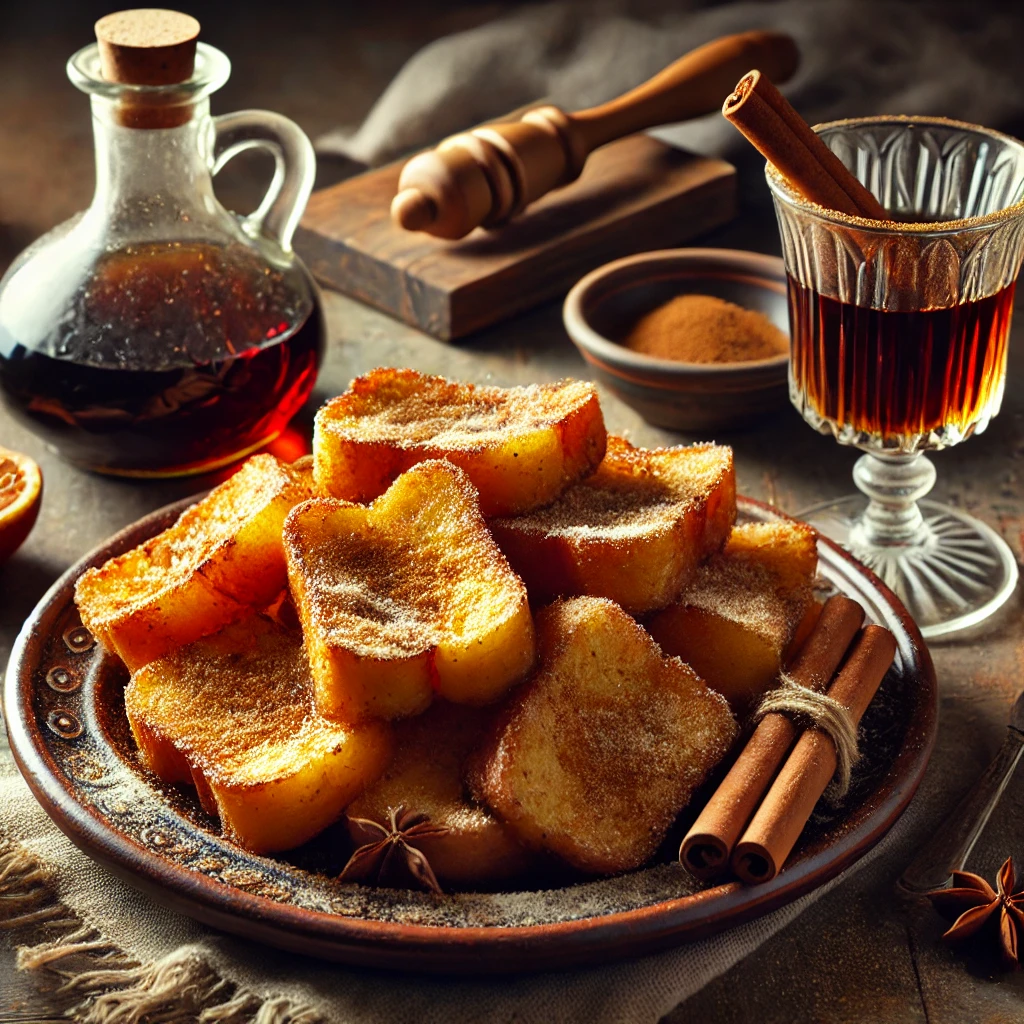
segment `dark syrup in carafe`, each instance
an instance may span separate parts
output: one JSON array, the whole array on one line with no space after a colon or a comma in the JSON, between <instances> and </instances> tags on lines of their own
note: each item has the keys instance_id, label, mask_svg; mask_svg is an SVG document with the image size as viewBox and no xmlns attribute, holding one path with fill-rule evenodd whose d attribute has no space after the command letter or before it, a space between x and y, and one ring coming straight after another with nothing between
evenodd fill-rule
<instances>
[{"instance_id":1,"label":"dark syrup in carafe","mask_svg":"<svg viewBox=\"0 0 1024 1024\"><path fill-rule=\"evenodd\" d=\"M296 268L279 270L241 243L222 246L198 242L137 245L101 257L86 284L54 326L27 345L16 336L0 344L0 390L10 410L70 460L91 470L128 475L164 475L213 469L258 448L277 436L310 395L324 347L324 321L312 285L296 288Z\"/></svg>"}]
</instances>

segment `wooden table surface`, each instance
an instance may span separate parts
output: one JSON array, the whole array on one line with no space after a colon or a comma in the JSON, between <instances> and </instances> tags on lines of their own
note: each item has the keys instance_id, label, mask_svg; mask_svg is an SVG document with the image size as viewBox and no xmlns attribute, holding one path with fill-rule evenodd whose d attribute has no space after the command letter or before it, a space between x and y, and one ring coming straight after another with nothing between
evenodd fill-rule
<instances>
[{"instance_id":1,"label":"wooden table surface","mask_svg":"<svg viewBox=\"0 0 1024 1024\"><path fill-rule=\"evenodd\" d=\"M909 850L879 860L806 911L796 922L668 1017L670 1021L706 1020L731 1024L875 1021L886 1024L1007 1024L1024 1021L1024 983L1019 975L993 974L937 943L943 926L927 905L902 903L892 886L907 860ZM87 204L91 189L91 142L86 103L63 79L62 62L83 40L71 37L38 39L30 56L11 39L0 43L0 224L0 260L5 264L30 239ZM557 303L549 305L451 348L338 295L326 295L331 341L313 404L343 389L352 376L380 364L402 365L482 382L514 384L589 373L562 330ZM30 453L43 467L46 493L38 525L23 549L0 572L0 666L22 622L47 587L72 561L116 530L154 508L203 487L203 480L140 484L96 477L67 466L0 411L0 444ZM322 33L287 40L290 48L305 47L303 62L289 63L287 50L256 71L255 33L234 43L235 78L215 110L264 105L294 117L312 134L357 118L404 58L429 35L484 15L478 10L431 24L408 22L399 36L365 24L341 35L334 49L324 46ZM941 699L939 740L918 800L915 842L923 841L981 772L1002 741L1007 713L1019 687L1024 657L1021 602L1018 595L992 629L977 640L933 646ZM1021 474L1024 463L1024 322L1022 318L1014 332L1004 410L985 434L935 458L939 478L933 497L967 509L997 529L1020 557L1024 519ZM850 471L857 455L816 434L790 409L754 429L714 438L734 446L740 491L796 512L816 501L851 491ZM1006 855L1015 854L1024 866L1024 776L1012 782L969 865L991 878ZM14 950L0 939L0 1021L50 1019L63 1007L60 998L14 970ZM736 224L704 240L706 244L777 251L774 223L763 203L755 203ZM650 427L608 394L601 394L609 428L645 445L693 440ZM226 182L227 196L242 202L254 194L252 164ZM754 199L764 184L753 177L745 186Z\"/></svg>"}]
</instances>

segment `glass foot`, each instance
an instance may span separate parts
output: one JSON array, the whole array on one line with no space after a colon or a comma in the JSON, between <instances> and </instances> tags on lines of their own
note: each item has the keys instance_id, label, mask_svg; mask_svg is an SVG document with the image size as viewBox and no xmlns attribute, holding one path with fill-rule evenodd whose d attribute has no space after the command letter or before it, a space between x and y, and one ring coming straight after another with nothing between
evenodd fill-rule
<instances>
[{"instance_id":1,"label":"glass foot","mask_svg":"<svg viewBox=\"0 0 1024 1024\"><path fill-rule=\"evenodd\" d=\"M896 593L914 617L926 639L948 636L979 625L995 613L1013 594L1018 578L1017 563L1007 543L986 524L956 509L928 500L917 501L924 523L915 530L913 541L903 544L881 544L870 539L864 516L869 500L860 494L810 507L798 515L865 563Z\"/></svg>"}]
</instances>

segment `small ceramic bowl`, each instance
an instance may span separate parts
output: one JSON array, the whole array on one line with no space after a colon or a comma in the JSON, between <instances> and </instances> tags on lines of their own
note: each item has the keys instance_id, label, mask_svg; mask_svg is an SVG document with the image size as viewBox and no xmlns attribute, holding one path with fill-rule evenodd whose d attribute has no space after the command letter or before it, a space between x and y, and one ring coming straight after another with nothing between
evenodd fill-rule
<instances>
[{"instance_id":1,"label":"small ceramic bowl","mask_svg":"<svg viewBox=\"0 0 1024 1024\"><path fill-rule=\"evenodd\" d=\"M628 350L623 343L632 327L645 314L680 294L695 293L714 296L762 313L789 336L785 269L781 258L737 250L692 248L641 253L609 263L584 276L569 292L562 312L567 332L600 381L653 425L681 431L702 431L741 426L788 405L788 353L767 360L722 364L695 364L655 358Z\"/></svg>"}]
</instances>

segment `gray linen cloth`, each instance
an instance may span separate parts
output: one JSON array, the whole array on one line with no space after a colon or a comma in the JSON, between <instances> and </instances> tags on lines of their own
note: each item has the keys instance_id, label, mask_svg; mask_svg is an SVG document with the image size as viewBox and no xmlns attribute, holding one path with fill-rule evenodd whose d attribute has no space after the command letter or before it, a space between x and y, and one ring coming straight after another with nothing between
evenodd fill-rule
<instances>
[{"instance_id":1,"label":"gray linen cloth","mask_svg":"<svg viewBox=\"0 0 1024 1024\"><path fill-rule=\"evenodd\" d=\"M687 50L721 34L757 27L785 28L799 39L805 57L800 72L787 91L810 121L881 112L938 113L1010 129L1021 122L1024 104L1013 75L1024 16L1015 5L885 3L862 0L747 2L712 7L689 0L668 6L561 2L522 9L500 20L431 44L406 65L356 132L335 132L319 141L320 151L375 165L475 123L543 97L572 109L609 99L647 77ZM587 970L508 978L457 980L349 969L277 952L228 937L158 907L80 854L51 823L12 768L0 766L0 896L17 892L15 879L43 877L63 913L70 912L83 927L70 939L115 957L105 968L70 976L70 983L88 1001L82 1015L94 1022L136 1021L147 1012L162 1020L297 1022L322 1018L347 1024L461 1022L653 1022L786 926L814 900L873 858L886 857L896 870L909 856L915 818L924 814L915 804L886 838L847 874L784 908L710 939L655 956ZM699 152L740 156L751 170L762 163L716 115L662 133L673 141ZM63 966L67 934L53 938L41 931L21 953L25 967ZM751 176L748 196L764 195L764 186Z\"/></svg>"},{"instance_id":2,"label":"gray linen cloth","mask_svg":"<svg viewBox=\"0 0 1024 1024\"><path fill-rule=\"evenodd\" d=\"M532 5L495 21L433 42L407 62L356 131L335 130L316 141L320 153L340 155L364 165L378 165L468 127L543 98L572 110L603 102L635 86L689 50L722 35L760 27L790 32L801 45L801 67L783 91L811 124L846 117L886 113L941 115L1012 131L1024 127L1024 98L1017 73L1024 6L1014 3L908 0L787 0L710 5L694 0L668 2L583 1ZM655 133L691 151L734 159L760 167L764 162L719 114Z\"/></svg>"}]
</instances>

